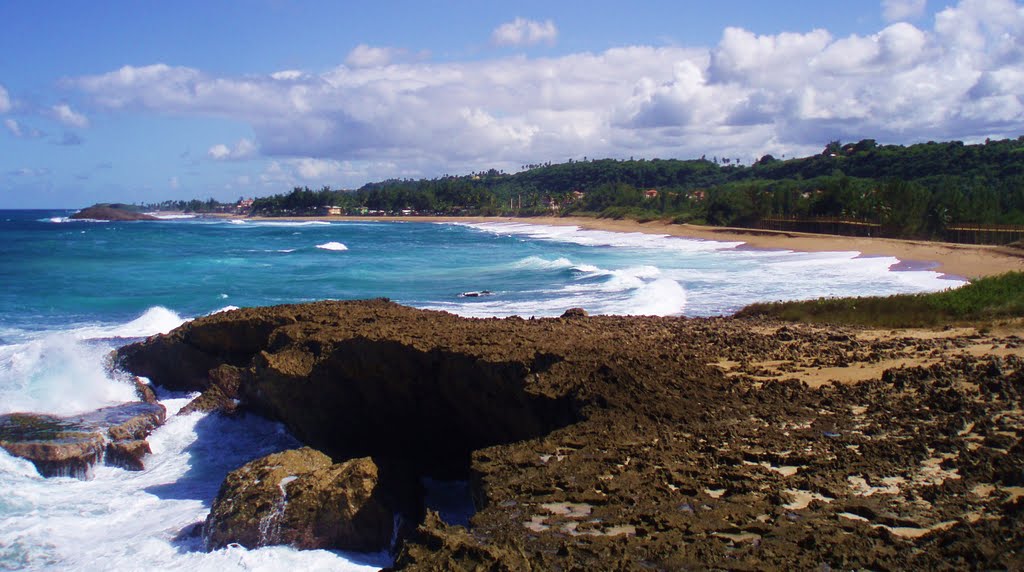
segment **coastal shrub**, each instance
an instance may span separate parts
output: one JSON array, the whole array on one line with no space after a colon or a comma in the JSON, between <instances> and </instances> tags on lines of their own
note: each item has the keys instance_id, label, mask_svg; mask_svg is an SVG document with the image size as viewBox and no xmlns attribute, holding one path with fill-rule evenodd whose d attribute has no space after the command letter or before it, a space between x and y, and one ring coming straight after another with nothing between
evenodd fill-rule
<instances>
[{"instance_id":1,"label":"coastal shrub","mask_svg":"<svg viewBox=\"0 0 1024 572\"><path fill-rule=\"evenodd\" d=\"M737 317L767 317L788 321L844 324L880 327L931 327L951 324L974 323L997 319L1024 317L1024 272L1012 272L997 276L982 278L962 287L935 293L898 295L883 297L823 298L808 301L760 303L750 305L737 312Z\"/></svg>"}]
</instances>

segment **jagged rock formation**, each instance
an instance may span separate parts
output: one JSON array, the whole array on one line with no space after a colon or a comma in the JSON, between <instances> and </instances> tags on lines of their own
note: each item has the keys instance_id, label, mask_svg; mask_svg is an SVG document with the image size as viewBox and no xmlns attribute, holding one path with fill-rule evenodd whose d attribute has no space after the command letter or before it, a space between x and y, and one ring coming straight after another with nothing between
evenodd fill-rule
<instances>
[{"instance_id":1,"label":"jagged rock formation","mask_svg":"<svg viewBox=\"0 0 1024 572\"><path fill-rule=\"evenodd\" d=\"M143 456L151 452L146 438L152 430L164 422L166 411L162 404L138 402L104 408L81 415L66 417L27 413L17 413L0 416L0 446L13 455L30 460L42 476L68 476L89 479L94 465L102 461L109 465L132 470L143 470Z\"/></svg>"},{"instance_id":2,"label":"jagged rock formation","mask_svg":"<svg viewBox=\"0 0 1024 572\"><path fill-rule=\"evenodd\" d=\"M322 548L369 551L387 546L393 531L393 513L381 498L377 466L367 457L335 464L324 454L308 447L274 454L253 461L230 473L225 480L204 526L204 538L208 547L214 549L237 543L250 548L280 544L303 548Z\"/></svg>"},{"instance_id":3,"label":"jagged rock formation","mask_svg":"<svg viewBox=\"0 0 1024 572\"><path fill-rule=\"evenodd\" d=\"M463 319L443 313L415 310L380 301L332 302L240 310L198 319L168 334L118 350L119 366L175 389L201 389L213 397L196 407L241 406L283 421L299 439L338 460L369 456L392 475L379 485L396 497L415 493L398 475L468 477L476 510L469 529L447 524L428 511L416 534L402 542L395 564L398 569L816 569L820 567L890 569L959 567L1012 568L1024 566L1024 365L1019 337L969 333L913 338L743 320L565 316L557 319ZM863 370L863 382L809 387L801 381L810 371L852 374ZM903 368L900 361L913 357L925 366Z\"/></svg>"}]
</instances>

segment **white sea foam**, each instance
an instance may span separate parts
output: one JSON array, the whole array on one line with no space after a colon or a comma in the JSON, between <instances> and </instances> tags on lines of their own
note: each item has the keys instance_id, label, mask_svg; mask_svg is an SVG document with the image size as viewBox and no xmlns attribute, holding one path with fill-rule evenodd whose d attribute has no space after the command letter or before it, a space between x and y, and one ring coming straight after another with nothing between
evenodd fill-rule
<instances>
[{"instance_id":1,"label":"white sea foam","mask_svg":"<svg viewBox=\"0 0 1024 572\"><path fill-rule=\"evenodd\" d=\"M188 321L175 312L160 306L154 306L135 319L127 323L118 325L82 327L72 330L73 335L79 339L124 338L134 338L145 337L161 333L166 333Z\"/></svg>"},{"instance_id":2,"label":"white sea foam","mask_svg":"<svg viewBox=\"0 0 1024 572\"><path fill-rule=\"evenodd\" d=\"M323 244L316 245L316 248L331 251L345 251L349 248L344 244L335 241L331 241Z\"/></svg>"},{"instance_id":3,"label":"white sea foam","mask_svg":"<svg viewBox=\"0 0 1024 572\"><path fill-rule=\"evenodd\" d=\"M642 285L635 289L628 298L620 302L612 301L601 309L601 313L625 315L646 315L665 316L682 314L686 307L687 297L684 289L677 281L667 278L661 278Z\"/></svg>"},{"instance_id":4,"label":"white sea foam","mask_svg":"<svg viewBox=\"0 0 1024 572\"><path fill-rule=\"evenodd\" d=\"M238 306L228 305L213 311L209 314L211 315L226 312L240 309Z\"/></svg>"},{"instance_id":5,"label":"white sea foam","mask_svg":"<svg viewBox=\"0 0 1024 572\"><path fill-rule=\"evenodd\" d=\"M19 343L0 346L0 414L18 411L30 411L63 415L78 413L135 399L134 388L124 381L111 378L104 364L109 353L115 347L112 340L138 338L167 332L185 322L178 314L159 306L150 309L137 318L124 324L84 326L61 332L51 332L32 338L23 333L19 337Z\"/></svg>"},{"instance_id":6,"label":"white sea foam","mask_svg":"<svg viewBox=\"0 0 1024 572\"><path fill-rule=\"evenodd\" d=\"M0 451L0 489L5 491L0 507L0 562L6 568L80 570L310 570L376 570L391 563L385 554L358 555L319 550L299 551L284 546L249 550L236 546L208 553L203 550L201 539L187 534L196 524L202 522L225 474L251 459L298 444L281 426L250 415L236 420L196 414L182 417L171 417L148 438L154 454L145 457L146 469L140 472L98 466L91 481L62 478L42 479L27 464ZM168 401L170 411L186 402L188 398Z\"/></svg>"},{"instance_id":7,"label":"white sea foam","mask_svg":"<svg viewBox=\"0 0 1024 572\"><path fill-rule=\"evenodd\" d=\"M459 225L495 234L519 235L538 240L545 240L577 244L585 246L598 246L651 249L663 249L687 252L714 251L732 249L745 243L737 241L715 241L676 237L666 235L635 232L629 233L583 229L576 226L554 226L514 223L454 223Z\"/></svg>"},{"instance_id":8,"label":"white sea foam","mask_svg":"<svg viewBox=\"0 0 1024 572\"><path fill-rule=\"evenodd\" d=\"M258 227L275 227L282 228L305 227L330 226L332 223L325 221L277 221L255 220L228 219L229 224L242 225L255 228Z\"/></svg>"},{"instance_id":9,"label":"white sea foam","mask_svg":"<svg viewBox=\"0 0 1024 572\"><path fill-rule=\"evenodd\" d=\"M158 212L150 212L145 214L149 215L162 220L184 220L193 219L197 216L193 214L170 214Z\"/></svg>"},{"instance_id":10,"label":"white sea foam","mask_svg":"<svg viewBox=\"0 0 1024 572\"><path fill-rule=\"evenodd\" d=\"M113 349L112 345L101 343L86 343L75 336L67 334L50 334L40 339L0 347L0 414L22 411L30 411L65 415L83 412L135 399L133 386L111 379L103 366L105 356Z\"/></svg>"},{"instance_id":11,"label":"white sea foam","mask_svg":"<svg viewBox=\"0 0 1024 572\"><path fill-rule=\"evenodd\" d=\"M544 258L536 256L530 256L517 261L513 265L514 268L522 269L553 270L567 268L571 268L574 266L572 262L566 258L562 257L554 260L548 260Z\"/></svg>"}]
</instances>

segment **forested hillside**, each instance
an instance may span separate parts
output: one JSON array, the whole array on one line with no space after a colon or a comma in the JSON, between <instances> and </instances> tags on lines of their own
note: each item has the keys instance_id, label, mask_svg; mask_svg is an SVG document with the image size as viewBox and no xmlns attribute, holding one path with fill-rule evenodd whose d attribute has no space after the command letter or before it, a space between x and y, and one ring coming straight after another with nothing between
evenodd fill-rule
<instances>
[{"instance_id":1,"label":"forested hillside","mask_svg":"<svg viewBox=\"0 0 1024 572\"><path fill-rule=\"evenodd\" d=\"M878 145L872 139L844 145L837 141L829 143L819 155L783 160L767 155L747 167L727 158L614 160L602 159L527 166L515 175L493 170L465 175L416 180L389 180L368 184L354 191L296 188L290 193L257 199L252 207L255 214L270 215L312 214L327 206L337 206L350 213L482 214L491 215L591 214L642 219L659 218L718 225L752 225L767 217L833 217L879 223L885 235L907 237L934 237L950 226L965 223L1024 225L1024 137L972 145L959 142L927 143L908 146Z\"/></svg>"}]
</instances>

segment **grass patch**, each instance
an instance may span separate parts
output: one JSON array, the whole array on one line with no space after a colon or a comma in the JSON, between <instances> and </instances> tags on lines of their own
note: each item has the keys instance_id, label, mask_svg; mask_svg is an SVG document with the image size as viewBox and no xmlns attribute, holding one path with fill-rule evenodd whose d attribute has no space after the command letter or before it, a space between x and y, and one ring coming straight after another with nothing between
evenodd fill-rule
<instances>
[{"instance_id":1,"label":"grass patch","mask_svg":"<svg viewBox=\"0 0 1024 572\"><path fill-rule=\"evenodd\" d=\"M886 297L822 298L817 300L792 302L758 303L747 306L737 313L736 317L764 317L796 322L829 323L891 328L906 327L934 327L957 324L974 324L1000 319L1024 317L1024 272L1013 272L997 276L982 278L962 287L937 293L896 295Z\"/></svg>"}]
</instances>

